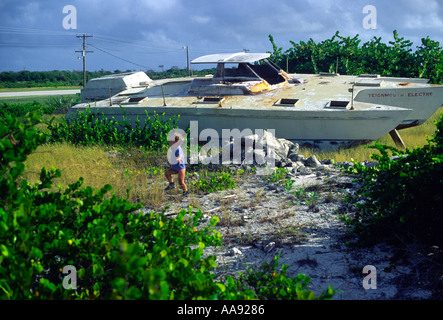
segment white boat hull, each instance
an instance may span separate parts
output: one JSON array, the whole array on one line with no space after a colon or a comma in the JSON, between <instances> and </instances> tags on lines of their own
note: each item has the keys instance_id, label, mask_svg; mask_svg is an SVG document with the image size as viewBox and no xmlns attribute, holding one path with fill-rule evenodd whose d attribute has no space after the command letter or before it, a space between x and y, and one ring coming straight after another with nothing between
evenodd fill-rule
<instances>
[{"instance_id":1,"label":"white boat hull","mask_svg":"<svg viewBox=\"0 0 443 320\"><path fill-rule=\"evenodd\" d=\"M133 126L139 117L142 126L147 118L146 114L153 116L154 112L160 115L164 113L167 119L180 114L178 125L180 129L187 130L193 120L198 127L199 135L203 129L215 129L220 139L225 134L229 134L233 129L237 129L247 135L248 128L253 133L257 130L275 130L275 136L326 150L346 146L362 144L378 139L397 126L412 111L408 109L367 105L367 108L360 106L359 110L319 110L284 108L288 110L268 110L224 108L215 106L205 107L162 107L127 106L119 107L98 107L91 107L92 111L110 118L114 117L118 121L123 121L124 113ZM70 113L83 110L87 106L71 108Z\"/></svg>"}]
</instances>

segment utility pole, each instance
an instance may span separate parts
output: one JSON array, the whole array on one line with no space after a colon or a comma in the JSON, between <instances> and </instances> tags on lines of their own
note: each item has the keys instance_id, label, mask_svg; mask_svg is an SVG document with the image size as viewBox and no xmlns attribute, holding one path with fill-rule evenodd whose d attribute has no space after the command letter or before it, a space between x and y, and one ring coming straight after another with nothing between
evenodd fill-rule
<instances>
[{"instance_id":1,"label":"utility pole","mask_svg":"<svg viewBox=\"0 0 443 320\"><path fill-rule=\"evenodd\" d=\"M86 70L85 66L86 58L86 53L93 53L93 51L86 51L86 38L89 37L93 37L93 35L88 35L84 34L82 35L78 35L75 37L79 38L83 38L83 49L80 51L74 51L77 52L81 52L83 57L83 88L86 84Z\"/></svg>"},{"instance_id":2,"label":"utility pole","mask_svg":"<svg viewBox=\"0 0 443 320\"><path fill-rule=\"evenodd\" d=\"M188 77L190 77L190 73L189 58L189 50L188 46L184 46L181 48L186 49L187 57L187 69Z\"/></svg>"}]
</instances>

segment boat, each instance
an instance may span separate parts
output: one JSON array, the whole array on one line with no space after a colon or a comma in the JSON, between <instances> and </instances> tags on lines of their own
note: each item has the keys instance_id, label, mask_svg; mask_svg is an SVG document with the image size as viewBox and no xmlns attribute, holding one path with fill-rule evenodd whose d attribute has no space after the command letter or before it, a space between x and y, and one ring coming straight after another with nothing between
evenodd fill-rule
<instances>
[{"instance_id":1,"label":"boat","mask_svg":"<svg viewBox=\"0 0 443 320\"><path fill-rule=\"evenodd\" d=\"M328 150L368 143L390 133L397 143L402 143L396 129L421 124L440 107L443 101L443 87L428 84L426 80L416 79L383 78L376 75L344 76L338 74L322 73L314 75L288 74L269 60L270 53L252 53L241 52L205 55L190 62L194 65L199 64L216 64L215 73L210 76L164 79L140 83L107 98L91 102L83 102L70 108L67 116L87 108L107 117L113 117L119 122L125 114L134 124L138 116L142 122L147 115L162 114L167 118L179 115L178 127L185 130L192 124L198 124L198 132L212 128L221 138L224 132L236 129L242 132L260 130L274 130L276 137L285 139L322 150Z\"/></svg>"}]
</instances>

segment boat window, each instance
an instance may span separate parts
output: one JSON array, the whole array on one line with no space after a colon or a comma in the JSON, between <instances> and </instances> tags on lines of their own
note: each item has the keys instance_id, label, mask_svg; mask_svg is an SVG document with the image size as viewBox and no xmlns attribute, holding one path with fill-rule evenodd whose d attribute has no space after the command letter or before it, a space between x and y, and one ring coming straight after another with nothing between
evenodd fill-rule
<instances>
[{"instance_id":1,"label":"boat window","mask_svg":"<svg viewBox=\"0 0 443 320\"><path fill-rule=\"evenodd\" d=\"M221 102L226 98L218 97L204 97L203 100L204 103L217 103Z\"/></svg>"},{"instance_id":2,"label":"boat window","mask_svg":"<svg viewBox=\"0 0 443 320\"><path fill-rule=\"evenodd\" d=\"M333 76L338 76L341 74L337 73L324 72L320 72L319 75L322 76L330 76L335 77Z\"/></svg>"},{"instance_id":3,"label":"boat window","mask_svg":"<svg viewBox=\"0 0 443 320\"><path fill-rule=\"evenodd\" d=\"M223 64L218 64L214 77L217 81L237 82L248 81L260 81L259 77L249 68L244 64L236 64L232 65L228 68Z\"/></svg>"},{"instance_id":4,"label":"boat window","mask_svg":"<svg viewBox=\"0 0 443 320\"><path fill-rule=\"evenodd\" d=\"M285 81L286 79L273 67L267 64L264 64L260 65L252 65L250 66L252 70L271 85L280 83Z\"/></svg>"},{"instance_id":5,"label":"boat window","mask_svg":"<svg viewBox=\"0 0 443 320\"><path fill-rule=\"evenodd\" d=\"M147 97L132 97L127 101L130 103L132 103L137 102L137 103L146 98Z\"/></svg>"},{"instance_id":6,"label":"boat window","mask_svg":"<svg viewBox=\"0 0 443 320\"><path fill-rule=\"evenodd\" d=\"M294 106L299 100L300 99L283 98L279 100L275 103L275 105L280 106Z\"/></svg>"},{"instance_id":7,"label":"boat window","mask_svg":"<svg viewBox=\"0 0 443 320\"><path fill-rule=\"evenodd\" d=\"M382 80L368 79L366 80L362 80L355 83L355 86L365 86L376 87L380 87L383 81Z\"/></svg>"},{"instance_id":8,"label":"boat window","mask_svg":"<svg viewBox=\"0 0 443 320\"><path fill-rule=\"evenodd\" d=\"M260 81L263 79L267 81L270 85L281 83L287 80L280 74L276 68L268 64L253 65L248 63L242 63L236 64L232 67L226 67L226 64L220 63L218 65L213 79L216 81L237 82L250 81Z\"/></svg>"},{"instance_id":9,"label":"boat window","mask_svg":"<svg viewBox=\"0 0 443 320\"><path fill-rule=\"evenodd\" d=\"M364 78L378 78L381 76L378 74L361 74L357 77Z\"/></svg>"},{"instance_id":10,"label":"boat window","mask_svg":"<svg viewBox=\"0 0 443 320\"><path fill-rule=\"evenodd\" d=\"M347 107L349 103L349 101L333 101L335 100L331 101L329 107L332 108L347 108Z\"/></svg>"}]
</instances>

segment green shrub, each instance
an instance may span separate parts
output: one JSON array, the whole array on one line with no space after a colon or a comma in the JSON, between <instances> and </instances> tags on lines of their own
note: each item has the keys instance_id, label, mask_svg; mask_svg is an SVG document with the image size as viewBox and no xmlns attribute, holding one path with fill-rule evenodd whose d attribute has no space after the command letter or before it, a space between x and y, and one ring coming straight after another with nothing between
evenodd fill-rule
<instances>
[{"instance_id":1,"label":"green shrub","mask_svg":"<svg viewBox=\"0 0 443 320\"><path fill-rule=\"evenodd\" d=\"M5 114L9 114L18 117L24 117L28 113L33 112L39 115L39 116L65 112L73 105L79 102L80 97L58 96L51 96L43 101L35 101L18 103L4 102L0 103L0 121L4 118Z\"/></svg>"},{"instance_id":2,"label":"green shrub","mask_svg":"<svg viewBox=\"0 0 443 320\"><path fill-rule=\"evenodd\" d=\"M290 41L291 47L283 53L283 48L277 46L272 35L268 35L273 48L271 59L284 70L288 69L289 73L312 73L327 72L351 75L368 74L379 74L383 76L410 77L429 78L431 83L443 83L443 50L439 43L428 38L421 38L421 45L416 47L416 51L412 49L413 44L410 40L406 40L398 35L398 31L393 30L393 40L386 43L381 42L381 37L375 37L360 45L361 41L357 35L352 38L341 36L338 30L330 39L316 43L312 38L307 41L294 42Z\"/></svg>"},{"instance_id":3,"label":"green shrub","mask_svg":"<svg viewBox=\"0 0 443 320\"><path fill-rule=\"evenodd\" d=\"M50 114L54 113L56 109L55 106L48 105L44 105L40 102L34 101L35 102L21 103L12 103L2 102L0 105L0 118L2 122L6 114L14 115L16 117L24 117L28 112L33 112L41 116L44 114Z\"/></svg>"},{"instance_id":4,"label":"green shrub","mask_svg":"<svg viewBox=\"0 0 443 320\"><path fill-rule=\"evenodd\" d=\"M105 145L115 145L143 147L149 149L157 150L165 146L169 146L167 135L177 124L179 116L166 119L164 113L160 116L156 112L151 118L146 111L146 120L143 126L140 125L140 118L138 117L133 128L127 120L126 111L122 121L116 121L115 118L110 119L102 115L92 112L89 108L84 111L79 111L67 119L61 122L54 123L54 117L48 124L48 129L50 132L50 142L69 142L78 145L92 145L96 144Z\"/></svg>"},{"instance_id":5,"label":"green shrub","mask_svg":"<svg viewBox=\"0 0 443 320\"><path fill-rule=\"evenodd\" d=\"M270 176L269 174L268 180L272 182L280 182L285 179L288 175L288 170L287 172L286 168L280 168L278 167Z\"/></svg>"},{"instance_id":6,"label":"green shrub","mask_svg":"<svg viewBox=\"0 0 443 320\"><path fill-rule=\"evenodd\" d=\"M365 241L376 241L382 238L391 237L405 241L412 239L439 245L443 244L443 236L441 232L443 225L443 217L442 213L443 201L443 115L436 124L437 128L432 139L428 138L428 145L422 148L408 149L403 152L391 147L378 144L371 146L379 151L380 155L375 154L371 157L379 162L378 166L368 168L357 162L347 171L359 174L364 185L357 196L350 199L355 202L360 210L353 217L345 219L360 235ZM393 157L388 154L391 150Z\"/></svg>"},{"instance_id":7,"label":"green shrub","mask_svg":"<svg viewBox=\"0 0 443 320\"><path fill-rule=\"evenodd\" d=\"M241 275L241 282L243 282L254 288L259 299L280 300L311 300L316 299L315 293L307 289L311 279L303 274L300 274L292 279L288 278L286 273L289 266L287 265L283 265L280 272L276 271L279 264L279 256L275 256L274 260L272 264L265 263L258 271L250 271ZM318 299L331 299L336 292L331 286L322 292Z\"/></svg>"},{"instance_id":8,"label":"green shrub","mask_svg":"<svg viewBox=\"0 0 443 320\"><path fill-rule=\"evenodd\" d=\"M221 191L227 189L232 189L236 187L235 183L235 179L231 178L231 174L227 172L212 172L205 178L200 179L194 182L193 185L197 190L210 193L217 191Z\"/></svg>"}]
</instances>

